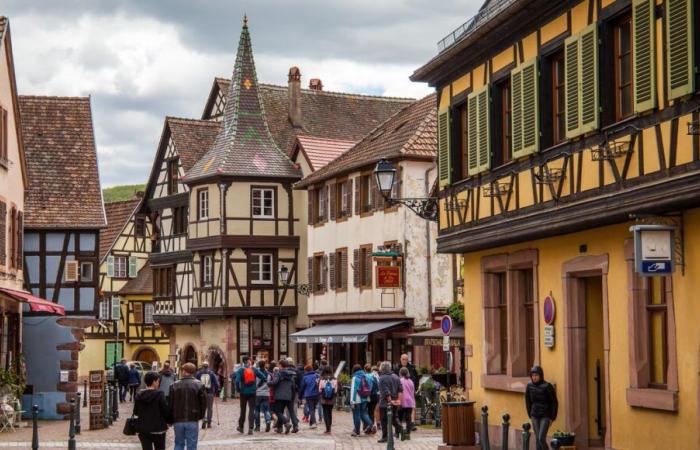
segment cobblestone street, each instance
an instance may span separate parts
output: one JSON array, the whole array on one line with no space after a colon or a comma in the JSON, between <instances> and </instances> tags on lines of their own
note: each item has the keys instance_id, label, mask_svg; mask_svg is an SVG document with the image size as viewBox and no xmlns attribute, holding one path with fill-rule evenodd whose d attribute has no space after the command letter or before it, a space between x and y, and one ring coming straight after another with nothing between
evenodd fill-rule
<instances>
[{"instance_id":1,"label":"cobblestone street","mask_svg":"<svg viewBox=\"0 0 700 450\"><path fill-rule=\"evenodd\" d=\"M299 434L279 435L272 432L260 432L250 436L238 433L236 429L239 412L238 400L222 402L218 401L219 426L215 414L212 429L200 430L199 447L212 450L239 448L249 445L254 445L256 450L273 449L291 445L305 450L328 449L385 449L387 444L378 444L379 433L374 436L351 438L352 418L351 413L335 411L332 436L323 435L324 427L320 426L314 430L309 429L307 425L301 424ZM124 403L120 409L120 419L107 430L87 431L88 423L87 408L81 408L81 424L84 430L76 438L78 448L89 449L115 448L140 449L137 437L126 436L122 434L124 419L131 413L132 403ZM66 448L68 439L68 422L60 421L42 421L39 428L40 448ZM412 440L403 442L396 440L396 449L435 449L441 442L441 432L432 427L420 427L418 431L412 434ZM31 427L19 429L13 433L0 433L0 448L12 448L31 449L32 432ZM168 449L173 447L173 432L168 431Z\"/></svg>"}]
</instances>

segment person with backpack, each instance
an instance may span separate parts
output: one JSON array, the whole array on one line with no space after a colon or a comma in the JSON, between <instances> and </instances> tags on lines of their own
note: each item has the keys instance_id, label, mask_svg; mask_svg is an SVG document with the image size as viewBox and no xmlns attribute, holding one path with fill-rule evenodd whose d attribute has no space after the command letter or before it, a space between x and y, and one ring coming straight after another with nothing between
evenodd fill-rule
<instances>
[{"instance_id":1,"label":"person with backpack","mask_svg":"<svg viewBox=\"0 0 700 450\"><path fill-rule=\"evenodd\" d=\"M351 382L350 402L353 410L353 420L354 428L351 436L356 437L360 436L360 425L364 423L364 433L368 434L376 432L373 423L368 414L367 407L371 394L373 380L370 376L366 374L362 366L355 364L352 370L353 374Z\"/></svg>"},{"instance_id":2,"label":"person with backpack","mask_svg":"<svg viewBox=\"0 0 700 450\"><path fill-rule=\"evenodd\" d=\"M309 421L309 429L317 429L316 420L316 410L319 398L319 382L320 378L318 374L314 371L312 366L309 364L305 366L300 393L308 407Z\"/></svg>"},{"instance_id":3,"label":"person with backpack","mask_svg":"<svg viewBox=\"0 0 700 450\"><path fill-rule=\"evenodd\" d=\"M283 425L285 429L285 435L289 433L292 426L284 413L285 409L289 409L294 396L293 392L295 388L294 386L295 382L292 373L288 367L289 365L286 359L282 358L279 362L279 367L274 369L272 378L268 384L271 389L271 395L274 413L276 417L275 428L276 433L282 433Z\"/></svg>"},{"instance_id":4,"label":"person with backpack","mask_svg":"<svg viewBox=\"0 0 700 450\"><path fill-rule=\"evenodd\" d=\"M213 371L209 369L209 364L205 361L202 365L202 369L196 373L195 378L201 381L206 390L207 398L207 405L206 418L202 422L202 429L211 428L211 424L213 413L213 407L214 399L219 391L219 384L217 375Z\"/></svg>"},{"instance_id":5,"label":"person with backpack","mask_svg":"<svg viewBox=\"0 0 700 450\"><path fill-rule=\"evenodd\" d=\"M400 380L402 388L402 394L400 400L400 420L405 423L404 434L401 436L401 440L410 440L410 434L413 428L412 415L416 406L415 397L415 386L410 376L410 372L406 367L402 367L399 372Z\"/></svg>"},{"instance_id":6,"label":"person with backpack","mask_svg":"<svg viewBox=\"0 0 700 450\"><path fill-rule=\"evenodd\" d=\"M270 388L268 384L271 379L271 374L266 369L266 364L264 360L260 360L257 365L256 371L256 375L259 375L257 383L255 405L255 419L254 417L255 426L254 431L260 431L260 414L262 411L266 425L265 432L269 432L271 425L270 400Z\"/></svg>"},{"instance_id":7,"label":"person with backpack","mask_svg":"<svg viewBox=\"0 0 700 450\"><path fill-rule=\"evenodd\" d=\"M320 401L323 414L323 422L325 425L326 430L323 434L331 434L332 420L332 414L338 388L337 385L337 381L333 376L333 370L327 365L322 367L321 376L319 383Z\"/></svg>"},{"instance_id":8,"label":"person with backpack","mask_svg":"<svg viewBox=\"0 0 700 450\"><path fill-rule=\"evenodd\" d=\"M390 361L385 361L380 364L380 373L379 386L380 400L379 402L382 436L378 443L386 443L388 435L387 423L388 421L388 409L391 408L392 412L392 423L394 427L394 431L397 437L401 434L402 430L398 415L398 407L400 404L400 396L403 390L400 379L392 370Z\"/></svg>"},{"instance_id":9,"label":"person with backpack","mask_svg":"<svg viewBox=\"0 0 700 450\"><path fill-rule=\"evenodd\" d=\"M237 430L243 434L246 417L246 412L248 412L248 434L253 435L256 396L257 384L257 380L263 377L257 375L254 368L250 363L250 358L247 356L242 356L242 366L232 376L233 380L240 395L240 415Z\"/></svg>"}]
</instances>

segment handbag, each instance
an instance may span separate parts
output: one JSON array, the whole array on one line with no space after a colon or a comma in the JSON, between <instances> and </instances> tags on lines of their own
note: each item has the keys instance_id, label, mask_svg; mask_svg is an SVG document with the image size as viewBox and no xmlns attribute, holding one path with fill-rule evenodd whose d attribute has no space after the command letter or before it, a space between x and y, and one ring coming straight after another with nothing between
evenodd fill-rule
<instances>
[{"instance_id":1,"label":"handbag","mask_svg":"<svg viewBox=\"0 0 700 450\"><path fill-rule=\"evenodd\" d=\"M132 416L126 419L123 430L123 434L128 436L132 436L137 434L137 423L138 419L136 416L132 415Z\"/></svg>"}]
</instances>

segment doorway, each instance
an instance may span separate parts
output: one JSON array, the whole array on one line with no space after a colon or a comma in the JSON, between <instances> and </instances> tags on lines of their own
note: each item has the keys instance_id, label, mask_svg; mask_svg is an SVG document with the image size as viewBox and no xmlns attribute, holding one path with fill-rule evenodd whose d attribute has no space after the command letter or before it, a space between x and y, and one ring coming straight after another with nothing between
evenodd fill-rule
<instances>
[{"instance_id":1,"label":"doorway","mask_svg":"<svg viewBox=\"0 0 700 450\"><path fill-rule=\"evenodd\" d=\"M146 362L153 365L153 362L160 361L156 351L150 347L142 347L136 351L133 358L135 361L139 361Z\"/></svg>"},{"instance_id":2,"label":"doorway","mask_svg":"<svg viewBox=\"0 0 700 450\"><path fill-rule=\"evenodd\" d=\"M181 365L187 363L193 363L198 368L198 361L196 351L192 345L186 345L184 348L182 355L183 355Z\"/></svg>"},{"instance_id":3,"label":"doorway","mask_svg":"<svg viewBox=\"0 0 700 450\"><path fill-rule=\"evenodd\" d=\"M602 276L582 278L585 290L586 336L586 373L588 400L588 438L589 448L604 447L604 441L607 411L604 404L606 383L604 369L603 299L602 290Z\"/></svg>"}]
</instances>

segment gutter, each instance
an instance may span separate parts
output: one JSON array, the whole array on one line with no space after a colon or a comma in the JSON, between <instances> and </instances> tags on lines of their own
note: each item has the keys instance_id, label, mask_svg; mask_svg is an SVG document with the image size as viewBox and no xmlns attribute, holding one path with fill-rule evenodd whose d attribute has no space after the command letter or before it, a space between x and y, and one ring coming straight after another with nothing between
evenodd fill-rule
<instances>
[{"instance_id":1,"label":"gutter","mask_svg":"<svg viewBox=\"0 0 700 450\"><path fill-rule=\"evenodd\" d=\"M433 310L432 305L432 262L431 258L432 250L430 235L430 228L431 222L428 220L425 221L426 227L426 259L427 269L428 315L429 324L432 328L432 314ZM426 170L424 178L425 198L429 197L430 193L429 173L436 167L434 165Z\"/></svg>"}]
</instances>

